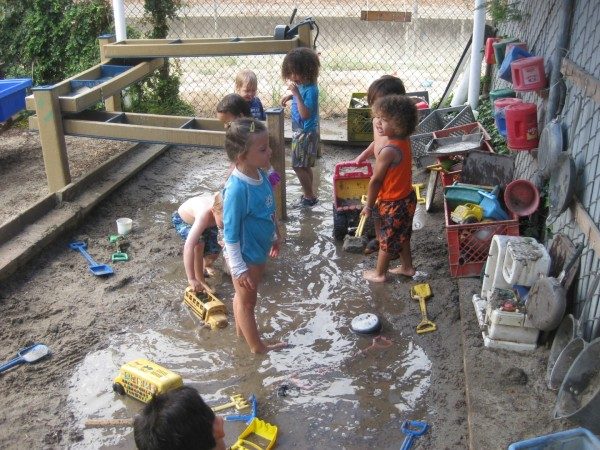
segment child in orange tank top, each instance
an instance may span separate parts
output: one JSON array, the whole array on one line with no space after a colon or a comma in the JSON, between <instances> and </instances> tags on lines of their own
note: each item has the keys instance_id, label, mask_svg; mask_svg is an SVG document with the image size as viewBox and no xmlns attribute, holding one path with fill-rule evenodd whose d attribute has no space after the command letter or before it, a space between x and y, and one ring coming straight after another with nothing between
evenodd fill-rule
<instances>
[{"instance_id":1,"label":"child in orange tank top","mask_svg":"<svg viewBox=\"0 0 600 450\"><path fill-rule=\"evenodd\" d=\"M378 238L380 244L376 268L364 272L364 279L376 282L386 282L390 261L398 256L401 263L399 267L389 270L390 273L413 277L416 273L412 260L410 241L412 230L412 221L416 207L416 196L412 187L412 160L409 136L414 132L418 119L417 110L412 100L407 97L399 95L390 95L379 98L373 105L374 131L378 136L386 136L389 140L376 155L375 168L368 187L367 202L360 214L370 216L376 207L381 223Z\"/></svg>"}]
</instances>

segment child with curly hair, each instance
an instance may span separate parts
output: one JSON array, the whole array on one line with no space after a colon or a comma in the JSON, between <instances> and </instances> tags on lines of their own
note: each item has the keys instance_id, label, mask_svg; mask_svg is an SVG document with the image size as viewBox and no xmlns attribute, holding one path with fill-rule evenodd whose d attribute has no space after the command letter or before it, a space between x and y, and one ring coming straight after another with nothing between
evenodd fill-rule
<instances>
[{"instance_id":1,"label":"child with curly hair","mask_svg":"<svg viewBox=\"0 0 600 450\"><path fill-rule=\"evenodd\" d=\"M313 188L313 173L312 168L315 164L318 152L320 138L319 133L319 110L318 106L319 90L317 84L320 66L318 54L314 50L304 47L298 47L287 53L282 64L282 78L287 81L288 90L292 93L282 96L281 105L285 107L288 101L292 100L291 110L292 124L292 166L300 182L303 194L298 203L293 207L311 207L317 204L318 200Z\"/></svg>"},{"instance_id":2,"label":"child with curly hair","mask_svg":"<svg viewBox=\"0 0 600 450\"><path fill-rule=\"evenodd\" d=\"M387 95L376 100L373 105L374 131L377 136L386 136L387 142L376 154L375 168L368 187L367 202L360 214L370 216L376 207L380 220L380 228L378 234L380 246L375 270L364 271L364 279L373 282L386 282L390 261L399 255L400 266L389 271L393 274L398 274L416 279L424 276L422 272L417 272L413 265L410 243L412 231L412 221L416 207L416 196L412 186L412 162L410 136L416 128L418 117L416 106L410 98L402 95Z\"/></svg>"}]
</instances>

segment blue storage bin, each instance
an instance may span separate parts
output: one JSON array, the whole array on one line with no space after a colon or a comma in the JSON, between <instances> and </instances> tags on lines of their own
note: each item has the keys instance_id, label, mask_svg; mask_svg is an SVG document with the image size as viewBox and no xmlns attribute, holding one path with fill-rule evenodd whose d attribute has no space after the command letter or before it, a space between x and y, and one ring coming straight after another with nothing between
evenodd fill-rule
<instances>
[{"instance_id":1,"label":"blue storage bin","mask_svg":"<svg viewBox=\"0 0 600 450\"><path fill-rule=\"evenodd\" d=\"M0 122L3 122L7 120L12 116L25 108L26 89L32 85L32 80L28 78L24 79L6 79L0 80Z\"/></svg>"},{"instance_id":2,"label":"blue storage bin","mask_svg":"<svg viewBox=\"0 0 600 450\"><path fill-rule=\"evenodd\" d=\"M573 429L533 438L514 443L509 446L507 450L596 450L600 450L600 440L588 430L584 428Z\"/></svg>"}]
</instances>

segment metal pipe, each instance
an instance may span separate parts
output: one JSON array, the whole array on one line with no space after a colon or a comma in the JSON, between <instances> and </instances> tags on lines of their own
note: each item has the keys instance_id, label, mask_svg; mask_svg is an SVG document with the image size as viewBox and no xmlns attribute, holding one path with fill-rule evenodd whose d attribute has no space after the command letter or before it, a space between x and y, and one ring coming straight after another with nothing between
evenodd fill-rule
<instances>
[{"instance_id":1,"label":"metal pipe","mask_svg":"<svg viewBox=\"0 0 600 450\"><path fill-rule=\"evenodd\" d=\"M485 21L486 13L485 0L475 0L473 31L473 37L471 47L471 59L469 76L468 102L473 110L477 109L479 97L483 44L485 29Z\"/></svg>"},{"instance_id":2,"label":"metal pipe","mask_svg":"<svg viewBox=\"0 0 600 450\"><path fill-rule=\"evenodd\" d=\"M560 27L558 31L556 46L552 59L549 96L547 105L545 122L548 123L556 116L559 106L562 88L559 84L561 77L561 67L562 61L568 50L570 39L570 32L572 21L574 0L562 0L559 21Z\"/></svg>"},{"instance_id":3,"label":"metal pipe","mask_svg":"<svg viewBox=\"0 0 600 450\"><path fill-rule=\"evenodd\" d=\"M112 3L113 7L113 11L115 26L116 41L123 41L127 39L126 30L126 25L124 4L124 0L113 0Z\"/></svg>"}]
</instances>

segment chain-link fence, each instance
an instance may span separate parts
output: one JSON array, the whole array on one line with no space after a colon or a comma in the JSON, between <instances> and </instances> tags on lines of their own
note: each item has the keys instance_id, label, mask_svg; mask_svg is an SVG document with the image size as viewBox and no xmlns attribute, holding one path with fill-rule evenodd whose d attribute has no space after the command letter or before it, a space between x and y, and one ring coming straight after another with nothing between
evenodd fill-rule
<instances>
[{"instance_id":1,"label":"chain-link fence","mask_svg":"<svg viewBox=\"0 0 600 450\"><path fill-rule=\"evenodd\" d=\"M403 1L381 0L358 2L347 0L306 0L302 3L289 1L261 2L246 0L233 0L205 2L196 0L183 0L178 19L170 23L169 38L215 38L261 36L272 36L277 24L289 24L293 11L297 8L294 23L306 17L312 17L319 28L315 30L317 51L321 54L322 71L319 80L321 114L323 118L345 116L352 92L366 92L369 83L383 74L394 74L402 78L408 91L428 90L430 99L440 98L472 31L473 2L468 0L419 0ZM258 77L259 96L266 107L276 105L285 88L279 72L284 55L257 55L190 58L176 60L181 71L181 96L193 105L198 115L213 116L216 104L222 97L234 90L234 79L237 72L246 68L255 71ZM143 23L144 2L139 0L125 1L127 25L146 31L148 26Z\"/></svg>"},{"instance_id":2,"label":"chain-link fence","mask_svg":"<svg viewBox=\"0 0 600 450\"><path fill-rule=\"evenodd\" d=\"M544 57L547 74L551 73L557 55L565 53L566 59L562 65L566 90L559 100L557 112L566 129L565 153L569 155L575 163L576 173L573 186L575 197L570 201L568 209L557 217L548 219L547 224L552 234L563 233L575 243L582 243L586 246L582 255L578 281L576 285L574 314L587 323L585 339L600 335L600 300L597 292L587 293L600 267L600 243L590 228L600 225L600 169L599 154L600 138L597 133L600 128L600 60L597 50L600 45L600 35L596 30L600 17L600 2L574 1L572 11L561 11L564 2L560 0L538 0L519 3L525 15L521 21L504 24L501 28L502 35L516 37L527 43L531 52ZM549 180L541 177L537 158L523 151L516 159L516 174L519 178L536 179L539 187L543 189L556 189L555 180L565 192L568 187L558 176L558 167L553 171L554 177ZM537 103L540 128L554 117L548 117L548 99L535 93L521 95L524 101ZM561 90L561 83L554 81L550 85L550 99L554 90ZM568 37L566 48L561 48L559 44L562 37ZM495 77L495 88L507 86ZM565 62L569 68L577 66L575 75L565 67ZM564 30L561 25L567 21L571 24ZM584 309L585 301L589 298L591 303ZM538 152L547 151L547 148L539 148Z\"/></svg>"}]
</instances>

